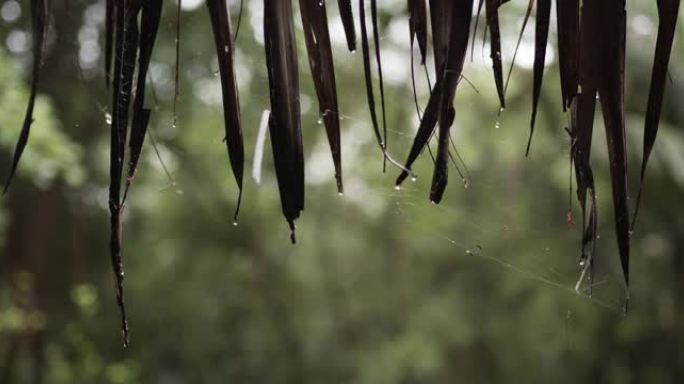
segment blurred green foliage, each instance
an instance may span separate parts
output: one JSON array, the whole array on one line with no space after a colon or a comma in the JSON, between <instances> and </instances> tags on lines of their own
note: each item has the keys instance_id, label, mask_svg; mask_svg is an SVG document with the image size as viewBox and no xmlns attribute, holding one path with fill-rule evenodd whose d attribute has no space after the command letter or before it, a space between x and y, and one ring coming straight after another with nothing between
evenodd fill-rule
<instances>
[{"instance_id":1,"label":"blurred green foliage","mask_svg":"<svg viewBox=\"0 0 684 384\"><path fill-rule=\"evenodd\" d=\"M183 0L181 48L181 94L177 126L172 123L175 4L168 2L149 80L152 86L147 104L154 108L150 132L158 151L148 139L126 211L124 251L132 346L122 350L107 246L108 94L103 82L101 48L104 1L53 2L54 27L30 140L16 183L0 205L0 381L24 383L37 376L47 383L203 383L248 382L469 383L522 382L671 383L684 376L684 210L680 201L684 187L683 113L678 103L684 91L684 45L677 43L659 139L650 168L640 220L632 239L632 308L628 316L622 316L623 289L613 231L605 141L597 112L594 162L600 207L597 275L592 295L575 293L580 227L566 224L569 198L577 221L579 214L570 182L568 150L555 61L548 67L531 156L525 159L531 99L530 46L535 35L529 26L508 93L508 109L498 118L496 94L479 35L465 73L472 85L459 86L453 139L468 168L468 184L462 183L453 167L445 201L437 207L427 201L432 162L426 152L417 166L418 179L397 191L392 188L397 169L381 172L382 160L373 138L363 88L360 53L346 53L335 8L330 3L342 118L345 196L335 194L332 163L317 109L301 34L299 38L304 138L307 151L307 206L298 226L299 245L291 246L280 208L268 141L260 185L248 179L239 226L231 225L237 195L224 146L219 84L208 17L202 3ZM409 75L408 25L401 0L381 4L391 154L403 160L417 126ZM636 194L641 135L656 26L654 2L628 1L630 21L626 86L632 196ZM249 174L259 119L268 105L267 78L260 39L261 2L247 1L239 37L237 62ZM0 147L2 176L6 173L28 94L25 82L30 52L10 45L12 32L30 30L27 7L17 20L0 20L0 37L8 46L0 51ZM504 57L511 57L525 4L513 1L503 7ZM419 75L419 98L425 104L429 90ZM234 18L239 4L231 2Z\"/></svg>"}]
</instances>

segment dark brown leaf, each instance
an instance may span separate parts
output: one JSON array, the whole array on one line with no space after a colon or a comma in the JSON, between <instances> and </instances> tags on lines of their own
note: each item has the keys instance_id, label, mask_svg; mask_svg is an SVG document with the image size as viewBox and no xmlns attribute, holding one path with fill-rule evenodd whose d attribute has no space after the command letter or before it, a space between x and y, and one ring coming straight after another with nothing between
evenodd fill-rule
<instances>
[{"instance_id":1,"label":"dark brown leaf","mask_svg":"<svg viewBox=\"0 0 684 384\"><path fill-rule=\"evenodd\" d=\"M160 21L162 5L162 0L145 0L142 7L142 13L139 42L138 71L135 98L133 102L133 114L131 130L131 136L129 142L130 151L129 160L129 166L127 178L126 187L124 194L124 201L131 183L134 177L149 122L151 111L144 108L145 90L145 85L153 48L155 42Z\"/></svg>"},{"instance_id":2,"label":"dark brown leaf","mask_svg":"<svg viewBox=\"0 0 684 384\"><path fill-rule=\"evenodd\" d=\"M501 0L485 0L485 6L487 25L490 32L490 57L492 61L493 69L497 92L498 93L501 109L505 108L505 102L503 76L502 63L501 44L500 29L499 24L498 9L501 4Z\"/></svg>"},{"instance_id":3,"label":"dark brown leaf","mask_svg":"<svg viewBox=\"0 0 684 384\"><path fill-rule=\"evenodd\" d=\"M291 0L272 1L264 0L264 30L266 57L270 88L271 112L269 126L283 213L290 226L292 243L296 242L295 233L295 222L304 208L304 165L299 98L299 84L295 37L294 36L292 8Z\"/></svg>"},{"instance_id":4,"label":"dark brown leaf","mask_svg":"<svg viewBox=\"0 0 684 384\"><path fill-rule=\"evenodd\" d=\"M319 112L325 126L334 162L338 193L343 193L341 162L340 129L340 123L337 98L337 93L331 44L327 22L327 14L324 2L317 0L300 0L300 9L311 71L319 103Z\"/></svg>"},{"instance_id":5,"label":"dark brown leaf","mask_svg":"<svg viewBox=\"0 0 684 384\"><path fill-rule=\"evenodd\" d=\"M453 102L457 86L462 74L469 38L470 24L472 16L472 0L454 0L450 10L452 17L450 21L451 29L448 46L448 54L445 69L441 81L444 87L439 109L439 130L438 147L430 195L430 200L434 203L440 203L447 184L448 176L448 164L450 129L454 119L454 111Z\"/></svg>"},{"instance_id":6,"label":"dark brown leaf","mask_svg":"<svg viewBox=\"0 0 684 384\"><path fill-rule=\"evenodd\" d=\"M632 222L634 226L640 205L646 168L651 152L655 142L658 130L669 63L671 54L680 5L680 0L658 0L657 4L659 17L659 24L653 68L645 121L643 145L643 157L641 166L640 185L636 206Z\"/></svg>"},{"instance_id":7,"label":"dark brown leaf","mask_svg":"<svg viewBox=\"0 0 684 384\"><path fill-rule=\"evenodd\" d=\"M563 105L564 110L569 107L574 97L577 93L578 77L577 70L578 56L579 16L579 0L561 0L557 2L557 20L559 60L559 64Z\"/></svg>"},{"instance_id":8,"label":"dark brown leaf","mask_svg":"<svg viewBox=\"0 0 684 384\"><path fill-rule=\"evenodd\" d=\"M116 28L113 88L113 108L111 130L110 153L110 169L109 208L111 217L110 226L111 233L110 242L110 248L112 265L115 276L117 302L121 315L121 323L124 342L124 347L129 343L128 328L123 291L124 272L121 251L121 238L122 234L121 217L123 206L121 199L121 183L125 150L131 93L138 43L138 32L137 17L141 7L139 0L126 0L121 2L116 15Z\"/></svg>"},{"instance_id":9,"label":"dark brown leaf","mask_svg":"<svg viewBox=\"0 0 684 384\"><path fill-rule=\"evenodd\" d=\"M536 120L538 105L541 93L545 65L545 61L548 39L551 5L551 0L537 0L535 39L535 54L533 72L533 102L529 136L526 151L526 156L529 155L530 148Z\"/></svg>"},{"instance_id":10,"label":"dark brown leaf","mask_svg":"<svg viewBox=\"0 0 684 384\"><path fill-rule=\"evenodd\" d=\"M221 81L225 131L225 140L230 159L231 167L239 189L239 197L234 217L236 221L239 211L242 194L244 161L244 155L243 138L240 119L240 110L236 77L235 73L234 56L235 47L233 38L231 20L225 0L208 0L207 4L212 25Z\"/></svg>"},{"instance_id":11,"label":"dark brown leaf","mask_svg":"<svg viewBox=\"0 0 684 384\"><path fill-rule=\"evenodd\" d=\"M356 49L356 37L351 0L338 0L339 11L345 33L348 47L349 51L354 52Z\"/></svg>"},{"instance_id":12,"label":"dark brown leaf","mask_svg":"<svg viewBox=\"0 0 684 384\"><path fill-rule=\"evenodd\" d=\"M39 80L40 71L43 64L47 39L49 2L48 0L31 0L31 12L33 43L33 63L32 67L30 93L27 107L21 131L15 147L11 168L3 190L3 194L7 192L29 138L30 130L33 120L33 113Z\"/></svg>"}]
</instances>

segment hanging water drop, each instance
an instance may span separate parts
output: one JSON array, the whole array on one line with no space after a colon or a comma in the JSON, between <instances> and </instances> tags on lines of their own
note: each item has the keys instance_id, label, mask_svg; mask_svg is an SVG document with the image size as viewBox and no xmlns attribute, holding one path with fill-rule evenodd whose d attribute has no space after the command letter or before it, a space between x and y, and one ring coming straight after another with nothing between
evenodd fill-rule
<instances>
[{"instance_id":1,"label":"hanging water drop","mask_svg":"<svg viewBox=\"0 0 684 384\"><path fill-rule=\"evenodd\" d=\"M232 223L233 226L236 227L239 225L238 221L236 220L235 219Z\"/></svg>"},{"instance_id":2,"label":"hanging water drop","mask_svg":"<svg viewBox=\"0 0 684 384\"><path fill-rule=\"evenodd\" d=\"M401 186L399 185L395 185L394 189L397 191L400 191L401 190Z\"/></svg>"},{"instance_id":3,"label":"hanging water drop","mask_svg":"<svg viewBox=\"0 0 684 384\"><path fill-rule=\"evenodd\" d=\"M105 121L107 125L111 125L112 123L112 115L110 113L106 112L105 113Z\"/></svg>"}]
</instances>

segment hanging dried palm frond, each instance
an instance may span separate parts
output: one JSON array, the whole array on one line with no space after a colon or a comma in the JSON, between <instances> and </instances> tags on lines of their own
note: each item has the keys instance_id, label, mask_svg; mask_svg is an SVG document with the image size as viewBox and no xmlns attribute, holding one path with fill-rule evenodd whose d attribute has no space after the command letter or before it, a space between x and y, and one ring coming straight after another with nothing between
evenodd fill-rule
<instances>
[{"instance_id":1,"label":"hanging dried palm frond","mask_svg":"<svg viewBox=\"0 0 684 384\"><path fill-rule=\"evenodd\" d=\"M145 79L158 29L161 10L161 0L124 0L118 4L113 18L115 26L114 69L112 81L113 95L110 152L110 171L109 208L111 217L110 228L111 233L110 248L113 269L115 276L117 301L121 314L122 331L125 347L129 341L127 319L123 291L124 272L121 251L122 226L121 219L127 192L134 175L150 117L150 110L143 107L144 101ZM121 183L131 101L133 79L136 67L136 58L138 58L138 75L135 99L133 105L133 117L131 129L129 170L123 200L121 196ZM142 13L140 27L138 23L138 16Z\"/></svg>"},{"instance_id":2,"label":"hanging dried palm frond","mask_svg":"<svg viewBox=\"0 0 684 384\"><path fill-rule=\"evenodd\" d=\"M225 131L225 140L233 173L239 189L238 200L233 220L237 220L242 196L243 182L244 157L243 138L240 120L240 110L234 60L234 54L235 50L229 11L224 0L208 0L207 4L211 20L220 72L222 93Z\"/></svg>"},{"instance_id":3,"label":"hanging dried palm frond","mask_svg":"<svg viewBox=\"0 0 684 384\"><path fill-rule=\"evenodd\" d=\"M541 93L545 64L550 19L551 5L551 0L537 0L536 24L535 33L535 53L533 69L533 102L529 136L526 151L526 156L529 155L530 148L536 120L538 106Z\"/></svg>"},{"instance_id":4,"label":"hanging dried palm frond","mask_svg":"<svg viewBox=\"0 0 684 384\"><path fill-rule=\"evenodd\" d=\"M451 13L449 40L445 68L441 78L437 80L442 82L442 93L439 108L439 127L438 148L430 195L430 200L435 203L440 203L447 183L448 167L447 161L449 149L449 132L454 119L454 111L453 102L457 86L462 74L465 57L467 51L472 10L472 0L459 0L451 2L447 10Z\"/></svg>"},{"instance_id":5,"label":"hanging dried palm frond","mask_svg":"<svg viewBox=\"0 0 684 384\"><path fill-rule=\"evenodd\" d=\"M495 82L501 109L505 109L505 102L503 76L502 63L501 41L498 11L499 8L502 3L501 0L485 0L485 9L487 24L490 35L490 57L492 61Z\"/></svg>"},{"instance_id":6,"label":"hanging dried palm frond","mask_svg":"<svg viewBox=\"0 0 684 384\"><path fill-rule=\"evenodd\" d=\"M272 1L264 0L264 31L266 55L266 63L268 71L271 105L271 113L269 121L269 128L283 213L291 229L291 242L296 243L295 222L304 208L304 162L300 116L298 69L291 0Z\"/></svg>"},{"instance_id":7,"label":"hanging dried palm frond","mask_svg":"<svg viewBox=\"0 0 684 384\"><path fill-rule=\"evenodd\" d=\"M660 118L667 75L668 69L680 4L680 0L658 0L657 3L659 19L659 24L653 68L647 108L645 122L643 145L643 158L641 166L640 185L632 225L635 223L640 205L646 168L657 134Z\"/></svg>"},{"instance_id":8,"label":"hanging dried palm frond","mask_svg":"<svg viewBox=\"0 0 684 384\"><path fill-rule=\"evenodd\" d=\"M557 16L557 32L561 89L563 101L563 109L566 110L577 92L578 76L577 72L578 58L579 18L579 0L557 0L556 4Z\"/></svg>"},{"instance_id":9,"label":"hanging dried palm frond","mask_svg":"<svg viewBox=\"0 0 684 384\"><path fill-rule=\"evenodd\" d=\"M591 287L597 237L598 219L595 182L590 160L594 118L598 96L602 111L609 155L615 230L625 285L629 284L630 223L628 206L624 98L626 23L625 0L558 0L557 6L559 64L563 111L569 110L568 132L571 138L571 165L574 165L578 200L582 213L581 270L577 290L586 279ZM365 83L372 126L385 163L389 161L403 170L396 180L397 187L410 175L412 166L437 130L438 146L430 193L430 200L439 204L447 186L450 132L455 116L454 97L462 76L475 0L429 0L429 8L424 0L407 0L411 49L417 39L422 65L425 65L429 47L428 14L436 79L423 114L418 109L420 123L404 167L392 159L387 153L387 121L381 57L377 0L370 0L373 53L367 23L365 0L358 0ZM124 344L128 344L128 329L123 292L123 268L121 250L121 218L129 187L135 175L151 113L144 105L145 82L160 21L162 0L106 0L104 51L106 84L112 88L112 106L109 203L111 261L115 276L117 303L120 309ZM304 207L304 159L299 98L299 72L291 0L264 0L265 59L269 78L271 113L268 120L283 214L291 229L291 240L295 243L295 223ZM338 191L343 191L340 145L340 125L332 50L324 0L300 0L300 10L311 71L334 162ZM240 192L235 213L237 217L242 195L244 154L235 66L235 44L229 12L225 0L207 0L221 76L226 143L232 169ZM657 134L680 0L658 0L659 27L645 124L641 184ZM47 42L49 0L31 0L31 17L33 28L33 63L31 75L31 92L23 125L18 139L5 189L9 186L29 135L39 76ZM531 119L527 153L535 127L543 77L550 22L551 0L537 0ZM501 109L505 108L505 93L508 82L503 80L499 11L506 0L479 0L476 15L477 20L484 5L496 89ZM356 50L356 39L351 0L338 0L348 50ZM130 128L129 165L122 199L121 195L127 139ZM376 66L382 123L378 118L372 61ZM523 31L535 1L530 0L523 24ZM133 98L133 80L137 80Z\"/></svg>"},{"instance_id":10,"label":"hanging dried palm frond","mask_svg":"<svg viewBox=\"0 0 684 384\"><path fill-rule=\"evenodd\" d=\"M325 125L334 163L338 194L342 194L344 189L342 179L340 132L340 122L337 98L337 90L335 78L331 43L328 29L325 3L318 0L300 0L300 9L311 71L319 103L319 112L324 125Z\"/></svg>"},{"instance_id":11,"label":"hanging dried palm frond","mask_svg":"<svg viewBox=\"0 0 684 384\"><path fill-rule=\"evenodd\" d=\"M354 52L356 49L356 33L354 24L353 17L352 5L351 0L338 0L339 11L343 26L346 37L347 44L349 51Z\"/></svg>"},{"instance_id":12,"label":"hanging dried palm frond","mask_svg":"<svg viewBox=\"0 0 684 384\"><path fill-rule=\"evenodd\" d=\"M9 175L7 179L3 190L3 194L7 192L14 175L20 159L27 144L33 119L33 111L36 97L40 71L43 64L45 53L47 38L49 15L49 0L31 0L31 13L33 40L33 63L31 77L30 95L22 128L18 139L15 148Z\"/></svg>"}]
</instances>

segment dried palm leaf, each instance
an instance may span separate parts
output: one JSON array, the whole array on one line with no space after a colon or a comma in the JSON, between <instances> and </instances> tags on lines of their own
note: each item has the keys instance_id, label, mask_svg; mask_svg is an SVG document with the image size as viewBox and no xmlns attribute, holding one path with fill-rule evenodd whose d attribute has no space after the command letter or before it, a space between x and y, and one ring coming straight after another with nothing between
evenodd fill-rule
<instances>
[{"instance_id":1,"label":"dried palm leaf","mask_svg":"<svg viewBox=\"0 0 684 384\"><path fill-rule=\"evenodd\" d=\"M634 225L639 210L641 199L646 168L651 152L655 142L658 130L668 69L680 4L680 0L658 0L657 4L658 8L659 24L653 68L645 121L643 145L643 157L641 166L640 185L632 225Z\"/></svg>"},{"instance_id":2,"label":"dried palm leaf","mask_svg":"<svg viewBox=\"0 0 684 384\"><path fill-rule=\"evenodd\" d=\"M117 302L121 315L121 322L124 346L128 345L129 340L127 319L123 291L124 272L121 251L122 224L121 219L123 207L121 196L121 183L123 168L131 94L139 36L137 17L142 5L136 0L125 0L120 3L116 16L116 26L113 86L113 108L111 130L110 153L110 169L109 208L111 217L110 226L110 248L112 265L115 276Z\"/></svg>"},{"instance_id":3,"label":"dried palm leaf","mask_svg":"<svg viewBox=\"0 0 684 384\"><path fill-rule=\"evenodd\" d=\"M339 11L345 33L348 47L349 51L354 52L356 49L356 35L354 22L353 17L352 5L351 0L338 0Z\"/></svg>"},{"instance_id":4,"label":"dried palm leaf","mask_svg":"<svg viewBox=\"0 0 684 384\"><path fill-rule=\"evenodd\" d=\"M327 22L327 15L325 3L318 0L300 0L299 3L310 66L319 103L319 112L325 126L335 168L335 176L337 184L338 193L343 194L343 188L341 162L340 125L337 97L337 93L331 44Z\"/></svg>"},{"instance_id":5,"label":"dried palm leaf","mask_svg":"<svg viewBox=\"0 0 684 384\"><path fill-rule=\"evenodd\" d=\"M551 0L537 0L536 22L535 35L535 54L533 70L533 102L531 119L530 124L530 131L526 151L526 156L529 155L530 148L536 120L538 106L540 97L545 65L545 61L548 39L551 5Z\"/></svg>"},{"instance_id":6,"label":"dried palm leaf","mask_svg":"<svg viewBox=\"0 0 684 384\"><path fill-rule=\"evenodd\" d=\"M225 134L225 140L230 159L231 167L239 189L238 200L233 220L237 220L242 196L244 161L244 155L243 138L240 120L240 110L234 60L234 53L235 49L232 31L231 20L225 0L208 0L207 4L212 25L220 73L223 103Z\"/></svg>"},{"instance_id":7,"label":"dried palm leaf","mask_svg":"<svg viewBox=\"0 0 684 384\"><path fill-rule=\"evenodd\" d=\"M29 100L20 134L16 143L10 172L8 176L3 190L3 194L7 192L29 138L30 130L33 120L33 113L39 80L40 71L44 61L47 38L48 25L49 19L49 0L31 0L31 12L33 43L33 60Z\"/></svg>"},{"instance_id":8,"label":"dried palm leaf","mask_svg":"<svg viewBox=\"0 0 684 384\"><path fill-rule=\"evenodd\" d=\"M283 213L291 229L291 242L296 243L295 222L304 208L304 163L300 114L298 69L291 0L264 0L264 30L266 57L270 89L271 111L269 127L280 194Z\"/></svg>"}]
</instances>

